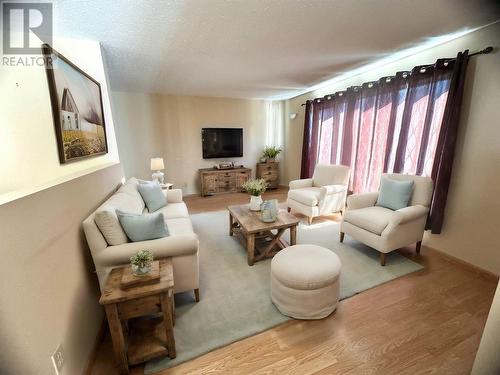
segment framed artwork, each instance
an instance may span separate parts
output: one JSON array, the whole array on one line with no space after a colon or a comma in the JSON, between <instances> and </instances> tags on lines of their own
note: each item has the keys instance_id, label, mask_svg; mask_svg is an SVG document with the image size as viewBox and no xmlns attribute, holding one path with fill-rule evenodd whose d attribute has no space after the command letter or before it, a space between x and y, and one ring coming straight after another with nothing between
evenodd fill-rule
<instances>
[{"instance_id":1,"label":"framed artwork","mask_svg":"<svg viewBox=\"0 0 500 375\"><path fill-rule=\"evenodd\" d=\"M44 57L49 89L58 148L60 163L65 163L103 154L108 152L101 88L98 82L53 49L47 44L43 44L42 49Z\"/></svg>"}]
</instances>

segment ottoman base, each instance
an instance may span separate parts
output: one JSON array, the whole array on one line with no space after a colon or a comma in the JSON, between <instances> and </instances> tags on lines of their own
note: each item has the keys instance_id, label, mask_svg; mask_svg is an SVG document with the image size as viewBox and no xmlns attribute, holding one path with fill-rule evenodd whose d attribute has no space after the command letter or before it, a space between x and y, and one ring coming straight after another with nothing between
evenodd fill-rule
<instances>
[{"instance_id":1,"label":"ottoman base","mask_svg":"<svg viewBox=\"0 0 500 375\"><path fill-rule=\"evenodd\" d=\"M298 319L311 320L324 318L331 314L336 309L339 296L339 283L337 279L331 284L315 289L294 289L285 285L271 274L271 300L282 314Z\"/></svg>"}]
</instances>

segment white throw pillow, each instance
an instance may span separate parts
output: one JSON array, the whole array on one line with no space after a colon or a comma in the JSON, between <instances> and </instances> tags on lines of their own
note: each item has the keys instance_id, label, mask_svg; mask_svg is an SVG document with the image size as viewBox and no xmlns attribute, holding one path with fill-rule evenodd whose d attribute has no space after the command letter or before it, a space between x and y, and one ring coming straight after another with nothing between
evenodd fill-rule
<instances>
[{"instance_id":1,"label":"white throw pillow","mask_svg":"<svg viewBox=\"0 0 500 375\"><path fill-rule=\"evenodd\" d=\"M138 191L137 186L140 181L135 178L130 178L118 189L117 193L123 193L128 195L133 199L129 203L129 205L133 204L137 206L134 207L134 212L141 212L145 209L145 204L141 196Z\"/></svg>"},{"instance_id":2,"label":"white throw pillow","mask_svg":"<svg viewBox=\"0 0 500 375\"><path fill-rule=\"evenodd\" d=\"M110 205L103 205L96 212L94 216L94 220L96 224L106 240L109 245L120 245L128 242L128 239L120 224L114 207Z\"/></svg>"}]
</instances>

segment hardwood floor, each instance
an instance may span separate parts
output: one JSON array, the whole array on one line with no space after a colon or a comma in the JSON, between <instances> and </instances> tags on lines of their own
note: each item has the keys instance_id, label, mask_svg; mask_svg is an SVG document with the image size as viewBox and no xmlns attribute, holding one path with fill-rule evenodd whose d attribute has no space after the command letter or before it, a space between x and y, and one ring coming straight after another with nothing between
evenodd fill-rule
<instances>
[{"instance_id":1,"label":"hardwood floor","mask_svg":"<svg viewBox=\"0 0 500 375\"><path fill-rule=\"evenodd\" d=\"M185 196L184 199L188 207L190 214L193 214L210 211L224 210L229 205L245 204L249 202L249 195L244 193L231 193L205 197L201 197L200 195L193 195ZM278 189L266 191L263 195L263 200L278 199L278 201L282 202L286 201L286 195L289 188L279 187Z\"/></svg>"},{"instance_id":2,"label":"hardwood floor","mask_svg":"<svg viewBox=\"0 0 500 375\"><path fill-rule=\"evenodd\" d=\"M493 277L447 257L436 251L423 246L421 256L414 255L414 249L401 249L402 254L425 266L423 270L404 276L364 292L340 302L335 313L327 318L317 321L289 321L277 327L206 354L193 360L158 373L162 375L182 374L343 374L469 374L471 369L494 293L497 281ZM190 196L185 199L191 213L223 209L228 205L248 202L248 196L244 194L231 194L205 198ZM108 334L98 349L91 374L118 374ZM283 202L286 197L286 188L266 193L265 199L276 198ZM143 374L143 366L131 367L131 374ZM339 219L337 215L326 218L318 218L314 222Z\"/></svg>"}]
</instances>

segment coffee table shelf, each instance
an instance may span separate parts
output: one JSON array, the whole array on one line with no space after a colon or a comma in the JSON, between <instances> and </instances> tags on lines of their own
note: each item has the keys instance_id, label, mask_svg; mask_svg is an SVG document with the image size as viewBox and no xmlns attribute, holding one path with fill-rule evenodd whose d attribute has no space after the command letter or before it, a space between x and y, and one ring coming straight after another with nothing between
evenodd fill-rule
<instances>
[{"instance_id":1,"label":"coffee table shelf","mask_svg":"<svg viewBox=\"0 0 500 375\"><path fill-rule=\"evenodd\" d=\"M258 212L251 211L248 205L236 205L232 206L228 206L229 218L229 234L232 236L236 234L242 239L247 249L247 259L248 265L252 266L256 262L273 256L279 251L288 245L281 237L288 228L290 231L290 245L296 245L296 231L299 221L296 217L284 210L280 210L276 221L271 223L266 223L260 220Z\"/></svg>"}]
</instances>

